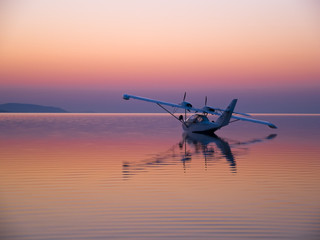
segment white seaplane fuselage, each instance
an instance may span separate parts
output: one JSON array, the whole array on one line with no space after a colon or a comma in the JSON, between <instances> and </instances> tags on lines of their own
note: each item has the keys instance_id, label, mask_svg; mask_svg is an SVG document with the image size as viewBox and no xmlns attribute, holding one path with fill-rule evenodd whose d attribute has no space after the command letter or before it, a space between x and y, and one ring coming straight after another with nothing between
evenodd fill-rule
<instances>
[{"instance_id":1,"label":"white seaplane fuselage","mask_svg":"<svg viewBox=\"0 0 320 240\"><path fill-rule=\"evenodd\" d=\"M218 119L214 122L212 120L212 122L208 119L207 114L203 113L204 114L195 114L190 117L184 121L182 125L184 130L187 132L194 133L212 133L221 128L227 125L228 125L237 101L236 99L233 99L227 108Z\"/></svg>"},{"instance_id":2,"label":"white seaplane fuselage","mask_svg":"<svg viewBox=\"0 0 320 240\"><path fill-rule=\"evenodd\" d=\"M198 133L209 132L213 132L219 129L220 128L219 125L212 121L212 122L209 120L207 116L200 114L195 114L188 118L182 125L184 131L189 132Z\"/></svg>"}]
</instances>

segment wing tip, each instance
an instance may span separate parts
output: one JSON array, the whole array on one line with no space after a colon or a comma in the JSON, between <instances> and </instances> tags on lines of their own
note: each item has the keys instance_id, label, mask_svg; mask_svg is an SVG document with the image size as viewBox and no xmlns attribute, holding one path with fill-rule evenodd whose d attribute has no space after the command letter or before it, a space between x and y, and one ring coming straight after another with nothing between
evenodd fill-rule
<instances>
[{"instance_id":1,"label":"wing tip","mask_svg":"<svg viewBox=\"0 0 320 240\"><path fill-rule=\"evenodd\" d=\"M125 100L129 100L130 98L130 96L126 94L123 94L123 99Z\"/></svg>"},{"instance_id":2,"label":"wing tip","mask_svg":"<svg viewBox=\"0 0 320 240\"><path fill-rule=\"evenodd\" d=\"M273 129L277 129L277 125L276 127L275 125L270 123L271 124L268 124L269 127Z\"/></svg>"}]
</instances>

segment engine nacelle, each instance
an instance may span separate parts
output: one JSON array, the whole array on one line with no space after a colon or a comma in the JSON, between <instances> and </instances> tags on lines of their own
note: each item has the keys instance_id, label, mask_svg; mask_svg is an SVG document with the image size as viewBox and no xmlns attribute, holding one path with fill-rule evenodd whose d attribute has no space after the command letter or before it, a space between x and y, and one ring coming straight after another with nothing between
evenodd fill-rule
<instances>
[{"instance_id":1,"label":"engine nacelle","mask_svg":"<svg viewBox=\"0 0 320 240\"><path fill-rule=\"evenodd\" d=\"M192 104L188 102L184 101L179 104L182 106L188 108L192 108Z\"/></svg>"},{"instance_id":2,"label":"engine nacelle","mask_svg":"<svg viewBox=\"0 0 320 240\"><path fill-rule=\"evenodd\" d=\"M203 111L208 113L213 112L215 112L215 109L207 106L204 106L202 109Z\"/></svg>"}]
</instances>

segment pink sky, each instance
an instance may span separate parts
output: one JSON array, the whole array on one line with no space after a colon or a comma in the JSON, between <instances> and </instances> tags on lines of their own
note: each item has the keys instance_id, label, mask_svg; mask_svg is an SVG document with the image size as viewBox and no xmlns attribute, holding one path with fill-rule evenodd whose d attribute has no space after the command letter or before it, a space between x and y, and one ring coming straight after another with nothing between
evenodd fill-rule
<instances>
[{"instance_id":1,"label":"pink sky","mask_svg":"<svg viewBox=\"0 0 320 240\"><path fill-rule=\"evenodd\" d=\"M75 101L70 105L60 106L74 109L73 105L87 99L72 97L83 93L88 97L96 97L95 90L104 91L108 96L112 92L140 94L151 92L153 96L163 96L170 89L178 94L185 91L196 92L200 95L208 95L214 91L232 90L233 94L252 89L261 90L267 96L275 89L291 99L287 104L291 104L297 90L304 97L303 102L307 104L314 102L315 95L310 98L310 90L320 89L320 29L319 4L312 0L273 0L259 1L249 0L207 1L163 0L150 1L144 0L94 1L58 0L14 0L1 2L0 26L2 34L0 44L0 80L1 92L0 103L21 101L42 104L56 104L57 100L54 96L68 96L67 101ZM33 92L42 91L51 93L53 97L35 98ZM109 111L95 106L91 106L98 111ZM106 102L114 99L106 97Z\"/></svg>"}]
</instances>

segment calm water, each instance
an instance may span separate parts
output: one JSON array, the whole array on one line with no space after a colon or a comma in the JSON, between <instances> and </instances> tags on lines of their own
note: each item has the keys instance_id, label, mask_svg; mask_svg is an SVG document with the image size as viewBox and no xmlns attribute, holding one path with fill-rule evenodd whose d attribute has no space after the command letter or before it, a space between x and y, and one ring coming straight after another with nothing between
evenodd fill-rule
<instances>
[{"instance_id":1,"label":"calm water","mask_svg":"<svg viewBox=\"0 0 320 240\"><path fill-rule=\"evenodd\" d=\"M217 138L198 135L184 136L179 122L166 115L84 114L0 114L0 239L58 240L63 239L320 239L320 116L309 116L261 115L256 117L274 122L280 128L276 130L263 126L237 122L217 132Z\"/></svg>"}]
</instances>

